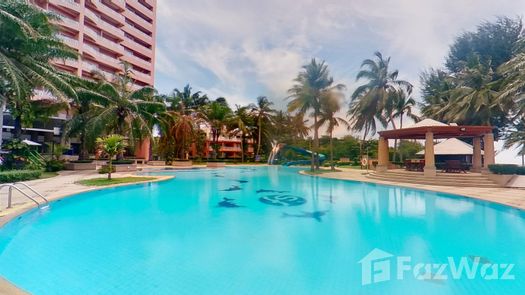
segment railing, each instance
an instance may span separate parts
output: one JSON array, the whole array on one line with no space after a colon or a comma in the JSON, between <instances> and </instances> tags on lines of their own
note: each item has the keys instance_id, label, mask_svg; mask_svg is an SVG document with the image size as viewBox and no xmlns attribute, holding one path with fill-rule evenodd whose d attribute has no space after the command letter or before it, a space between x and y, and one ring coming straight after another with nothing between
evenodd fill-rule
<instances>
[{"instance_id":1,"label":"railing","mask_svg":"<svg viewBox=\"0 0 525 295\"><path fill-rule=\"evenodd\" d=\"M58 37L68 45L74 48L78 48L79 45L79 41L77 40L64 35L59 34Z\"/></svg>"},{"instance_id":2,"label":"railing","mask_svg":"<svg viewBox=\"0 0 525 295\"><path fill-rule=\"evenodd\" d=\"M0 185L0 190L1 190L5 187L9 188L8 189L8 196L7 207L5 208L12 208L12 197L13 189L14 189L20 193L25 197L29 199L36 204L39 208L43 205L45 204L47 206L49 203L48 199L31 187L25 183L21 182L17 182L17 183L8 184L4 184ZM29 190L35 194L43 200L43 202L42 203L37 201L36 198L31 196L22 190L19 186L21 186Z\"/></svg>"}]
</instances>

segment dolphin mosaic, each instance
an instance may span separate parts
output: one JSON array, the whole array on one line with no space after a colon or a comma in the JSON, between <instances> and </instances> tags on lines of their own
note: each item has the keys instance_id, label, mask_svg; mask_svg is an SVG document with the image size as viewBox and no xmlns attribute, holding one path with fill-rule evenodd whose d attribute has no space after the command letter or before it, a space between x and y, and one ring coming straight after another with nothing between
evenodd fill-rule
<instances>
[{"instance_id":1,"label":"dolphin mosaic","mask_svg":"<svg viewBox=\"0 0 525 295\"><path fill-rule=\"evenodd\" d=\"M232 191L236 191L241 190L241 187L240 187L236 185L232 186L230 188L221 190L222 191L229 191L227 192Z\"/></svg>"},{"instance_id":2,"label":"dolphin mosaic","mask_svg":"<svg viewBox=\"0 0 525 295\"><path fill-rule=\"evenodd\" d=\"M329 211L317 211L309 212L303 211L303 213L299 214L295 214L283 213L282 216L283 218L287 217L304 218L310 218L314 219L319 222L322 222L322 217Z\"/></svg>"},{"instance_id":3,"label":"dolphin mosaic","mask_svg":"<svg viewBox=\"0 0 525 295\"><path fill-rule=\"evenodd\" d=\"M219 202L217 206L219 207L230 208L238 208L243 207L245 206L241 206L234 203L235 200L230 198L222 198L224 199L220 202Z\"/></svg>"}]
</instances>

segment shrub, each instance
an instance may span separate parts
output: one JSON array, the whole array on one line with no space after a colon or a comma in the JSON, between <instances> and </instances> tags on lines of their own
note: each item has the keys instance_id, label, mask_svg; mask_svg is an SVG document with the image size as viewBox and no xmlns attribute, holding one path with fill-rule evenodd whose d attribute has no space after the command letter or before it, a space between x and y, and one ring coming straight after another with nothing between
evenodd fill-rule
<instances>
[{"instance_id":1,"label":"shrub","mask_svg":"<svg viewBox=\"0 0 525 295\"><path fill-rule=\"evenodd\" d=\"M60 171L64 169L64 162L59 160L50 160L46 162L45 171L50 172L55 172Z\"/></svg>"},{"instance_id":2,"label":"shrub","mask_svg":"<svg viewBox=\"0 0 525 295\"><path fill-rule=\"evenodd\" d=\"M109 173L109 166L102 166L98 171L99 174L105 174ZM116 172L116 170L115 166L112 166L112 173Z\"/></svg>"},{"instance_id":3,"label":"shrub","mask_svg":"<svg viewBox=\"0 0 525 295\"><path fill-rule=\"evenodd\" d=\"M493 173L495 174L512 175L516 174L519 175L525 175L525 167L520 166L512 164L493 164L488 166L489 170Z\"/></svg>"},{"instance_id":4,"label":"shrub","mask_svg":"<svg viewBox=\"0 0 525 295\"><path fill-rule=\"evenodd\" d=\"M37 179L41 176L42 172L39 170L11 170L7 171L4 171L0 172L0 183L5 183L30 180Z\"/></svg>"}]
</instances>

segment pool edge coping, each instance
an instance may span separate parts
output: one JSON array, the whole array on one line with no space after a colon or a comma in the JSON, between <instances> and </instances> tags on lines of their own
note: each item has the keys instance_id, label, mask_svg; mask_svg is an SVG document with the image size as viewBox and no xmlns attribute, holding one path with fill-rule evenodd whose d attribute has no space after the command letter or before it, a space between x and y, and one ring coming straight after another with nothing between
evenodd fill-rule
<instances>
[{"instance_id":1,"label":"pool edge coping","mask_svg":"<svg viewBox=\"0 0 525 295\"><path fill-rule=\"evenodd\" d=\"M351 181L363 183L368 183L389 186L407 188L420 190L434 192L449 194L453 195L477 200L489 203L492 203L510 208L519 210L525 213L525 204L516 204L507 202L489 197L481 196L475 193L470 194L462 192L461 193L455 192L450 192L445 189L450 189L455 187L453 186L442 186L421 184L401 183L372 179L364 178L366 179L361 179L345 177L345 175L340 175L343 177L339 177L323 174L313 175L306 172L306 170L301 170L297 172L302 176L318 177L327 179L347 181ZM327 172L330 173L339 173L337 172ZM500 189L505 189L503 188L497 188ZM525 195L525 189L524 192Z\"/></svg>"}]
</instances>

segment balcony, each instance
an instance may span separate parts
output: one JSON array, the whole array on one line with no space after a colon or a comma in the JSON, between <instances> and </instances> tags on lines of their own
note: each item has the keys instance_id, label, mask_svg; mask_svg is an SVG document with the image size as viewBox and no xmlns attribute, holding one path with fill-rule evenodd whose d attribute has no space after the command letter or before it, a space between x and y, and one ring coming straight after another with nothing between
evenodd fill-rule
<instances>
[{"instance_id":1,"label":"balcony","mask_svg":"<svg viewBox=\"0 0 525 295\"><path fill-rule=\"evenodd\" d=\"M123 60L127 62L135 65L148 70L151 70L152 66L152 63L144 60L140 58L133 55L133 53L131 53L128 51L126 51L126 53L122 58Z\"/></svg>"},{"instance_id":2,"label":"balcony","mask_svg":"<svg viewBox=\"0 0 525 295\"><path fill-rule=\"evenodd\" d=\"M141 17L137 15L131 11L128 10L124 12L125 17L129 19L138 25L147 30L151 32L153 31L153 24L148 22Z\"/></svg>"},{"instance_id":3,"label":"balcony","mask_svg":"<svg viewBox=\"0 0 525 295\"><path fill-rule=\"evenodd\" d=\"M132 71L132 77L143 82L148 84L152 84L152 78L154 78L150 75L137 71L133 70L135 71Z\"/></svg>"},{"instance_id":4,"label":"balcony","mask_svg":"<svg viewBox=\"0 0 525 295\"><path fill-rule=\"evenodd\" d=\"M116 69L120 69L121 67L121 61L118 59L111 56L106 55L102 53L98 53L100 54L97 57L97 61L104 64L108 66Z\"/></svg>"},{"instance_id":5,"label":"balcony","mask_svg":"<svg viewBox=\"0 0 525 295\"><path fill-rule=\"evenodd\" d=\"M53 64L60 66L63 66L71 68L78 69L79 67L79 65L78 60L74 59L55 59L57 60L53 60Z\"/></svg>"},{"instance_id":6,"label":"balcony","mask_svg":"<svg viewBox=\"0 0 525 295\"><path fill-rule=\"evenodd\" d=\"M79 3L78 3L73 0L49 0L50 3L67 9L76 12L78 15L80 8L80 7Z\"/></svg>"},{"instance_id":7,"label":"balcony","mask_svg":"<svg viewBox=\"0 0 525 295\"><path fill-rule=\"evenodd\" d=\"M124 30L135 38L143 41L149 44L153 44L153 37L146 34L138 29L134 27L130 24L128 24L124 27L123 28Z\"/></svg>"},{"instance_id":8,"label":"balcony","mask_svg":"<svg viewBox=\"0 0 525 295\"><path fill-rule=\"evenodd\" d=\"M88 72L99 71L99 69L98 65L90 62L84 61L82 64L83 71L84 70Z\"/></svg>"},{"instance_id":9,"label":"balcony","mask_svg":"<svg viewBox=\"0 0 525 295\"><path fill-rule=\"evenodd\" d=\"M120 39L120 40L124 40L124 32L118 27L100 18L100 16L96 13L89 9L85 9L85 16L86 16L95 24L101 29L108 33L109 34L114 36Z\"/></svg>"},{"instance_id":10,"label":"balcony","mask_svg":"<svg viewBox=\"0 0 525 295\"><path fill-rule=\"evenodd\" d=\"M119 23L119 24L124 25L125 21L125 17L120 13L115 11L109 7L100 0L94 0L93 2L99 11L106 16L114 20Z\"/></svg>"},{"instance_id":11,"label":"balcony","mask_svg":"<svg viewBox=\"0 0 525 295\"><path fill-rule=\"evenodd\" d=\"M147 48L136 42L135 41L128 38L126 38L121 44L137 52L139 52L144 55L149 57L153 57L153 52L151 49Z\"/></svg>"},{"instance_id":12,"label":"balcony","mask_svg":"<svg viewBox=\"0 0 525 295\"><path fill-rule=\"evenodd\" d=\"M127 4L143 14L152 19L154 19L154 15L153 11L147 8L136 0L128 0L127 3Z\"/></svg>"},{"instance_id":13,"label":"balcony","mask_svg":"<svg viewBox=\"0 0 525 295\"><path fill-rule=\"evenodd\" d=\"M71 38L67 36L59 34L58 37L60 39L67 45L73 48L78 50L79 48L79 44L80 44L78 40L76 39Z\"/></svg>"},{"instance_id":14,"label":"balcony","mask_svg":"<svg viewBox=\"0 0 525 295\"><path fill-rule=\"evenodd\" d=\"M99 45L103 47L116 53L121 56L124 55L124 48L119 44L113 41L107 39L101 36L98 36L97 43Z\"/></svg>"},{"instance_id":15,"label":"balcony","mask_svg":"<svg viewBox=\"0 0 525 295\"><path fill-rule=\"evenodd\" d=\"M64 16L61 16L61 20L57 21L56 23L61 26L68 28L74 31L79 32L80 25L77 20L72 19Z\"/></svg>"}]
</instances>

